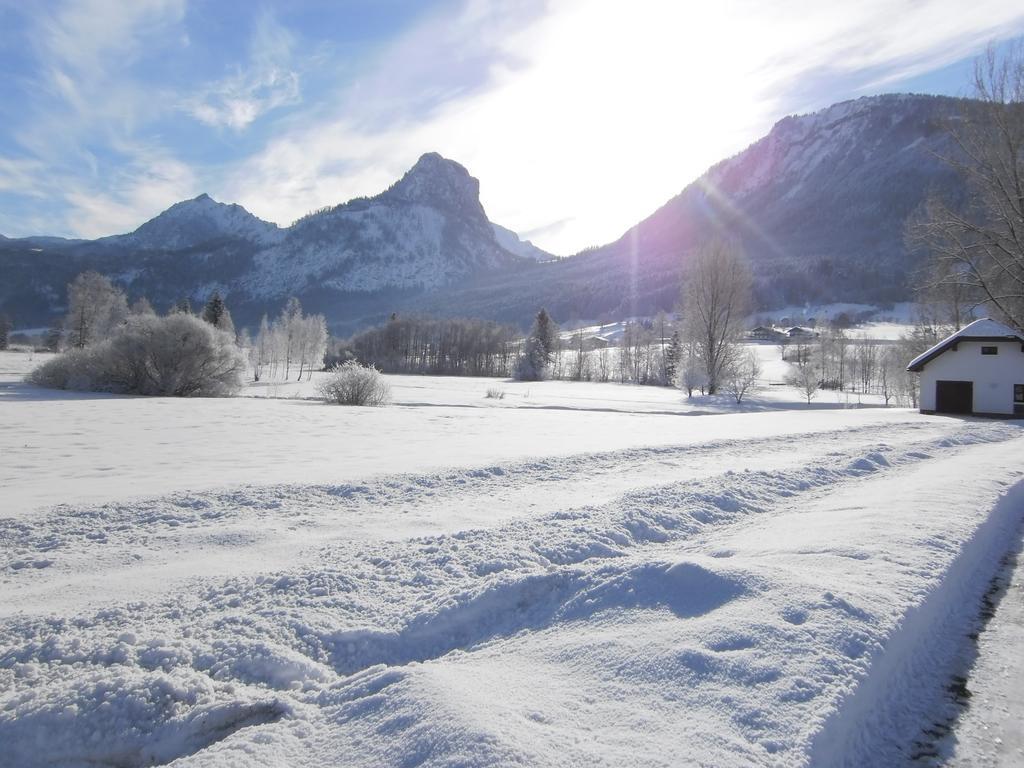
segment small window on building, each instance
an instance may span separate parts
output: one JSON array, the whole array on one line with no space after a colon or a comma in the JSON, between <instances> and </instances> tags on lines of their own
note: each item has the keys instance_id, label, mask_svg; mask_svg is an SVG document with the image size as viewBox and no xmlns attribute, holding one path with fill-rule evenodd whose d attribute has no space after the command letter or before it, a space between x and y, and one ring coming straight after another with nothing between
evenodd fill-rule
<instances>
[{"instance_id":1,"label":"small window on building","mask_svg":"<svg viewBox=\"0 0 1024 768\"><path fill-rule=\"evenodd\" d=\"M998 346L981 346L981 355L998 355Z\"/></svg>"},{"instance_id":2,"label":"small window on building","mask_svg":"<svg viewBox=\"0 0 1024 768\"><path fill-rule=\"evenodd\" d=\"M1013 389L1014 395L1014 415L1024 415L1024 384L1015 384Z\"/></svg>"}]
</instances>

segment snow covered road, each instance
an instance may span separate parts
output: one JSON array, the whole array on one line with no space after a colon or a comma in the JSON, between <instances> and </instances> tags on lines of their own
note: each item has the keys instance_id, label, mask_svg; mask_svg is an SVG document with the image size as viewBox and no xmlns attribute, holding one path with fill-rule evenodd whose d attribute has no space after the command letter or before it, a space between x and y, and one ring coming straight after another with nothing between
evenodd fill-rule
<instances>
[{"instance_id":1,"label":"snow covered road","mask_svg":"<svg viewBox=\"0 0 1024 768\"><path fill-rule=\"evenodd\" d=\"M442 407L355 411L288 402L202 401L193 412L166 401L68 399L36 442L42 466L66 434L119 422L124 445L109 444L119 482L92 480L98 458L72 463L69 480L37 485L23 474L4 474L4 515L0 520L0 764L262 765L853 765L904 760L945 680L940 673L970 622L1008 531L1021 520L1021 428L1014 424L921 417L905 411L878 410L693 416ZM6 447L31 437L32 420L18 407ZM175 473L161 475L149 449L174 458ZM293 471L269 464L272 428L283 430L273 446Z\"/></svg>"}]
</instances>

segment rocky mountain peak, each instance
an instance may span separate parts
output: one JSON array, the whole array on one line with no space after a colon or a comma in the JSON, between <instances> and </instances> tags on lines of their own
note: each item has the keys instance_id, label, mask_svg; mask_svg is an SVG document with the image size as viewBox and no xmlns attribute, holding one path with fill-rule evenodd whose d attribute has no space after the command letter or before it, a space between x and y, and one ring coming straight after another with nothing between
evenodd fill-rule
<instances>
[{"instance_id":1,"label":"rocky mountain peak","mask_svg":"<svg viewBox=\"0 0 1024 768\"><path fill-rule=\"evenodd\" d=\"M432 152L422 155L410 170L383 195L387 198L485 217L479 198L479 182L461 164L443 157L439 153Z\"/></svg>"},{"instance_id":2,"label":"rocky mountain peak","mask_svg":"<svg viewBox=\"0 0 1024 768\"><path fill-rule=\"evenodd\" d=\"M128 236L136 246L169 249L193 246L207 241L225 238L243 239L260 244L268 243L280 239L281 233L276 225L260 219L238 204L227 204L216 201L205 192L194 198L179 202L145 223Z\"/></svg>"}]
</instances>

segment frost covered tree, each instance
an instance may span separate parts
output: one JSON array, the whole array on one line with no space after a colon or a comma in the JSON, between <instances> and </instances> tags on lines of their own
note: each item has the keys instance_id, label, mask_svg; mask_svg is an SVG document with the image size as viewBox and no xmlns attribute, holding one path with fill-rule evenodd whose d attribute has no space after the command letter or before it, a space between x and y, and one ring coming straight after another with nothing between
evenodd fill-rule
<instances>
[{"instance_id":1,"label":"frost covered tree","mask_svg":"<svg viewBox=\"0 0 1024 768\"><path fill-rule=\"evenodd\" d=\"M284 352L285 380L289 380L291 367L296 353L301 331L300 326L302 318L302 308L299 299L293 296L287 301L279 322L283 334Z\"/></svg>"},{"instance_id":2,"label":"frost covered tree","mask_svg":"<svg viewBox=\"0 0 1024 768\"><path fill-rule=\"evenodd\" d=\"M785 378L786 384L794 387L800 391L801 395L805 397L807 404L815 397L820 387L820 380L818 371L814 365L809 362L802 362L794 365Z\"/></svg>"},{"instance_id":3,"label":"frost covered tree","mask_svg":"<svg viewBox=\"0 0 1024 768\"><path fill-rule=\"evenodd\" d=\"M156 313L153 307L147 298L143 296L133 302L129 309L129 313L133 316L146 315L155 315Z\"/></svg>"},{"instance_id":4,"label":"frost covered tree","mask_svg":"<svg viewBox=\"0 0 1024 768\"><path fill-rule=\"evenodd\" d=\"M748 349L746 353L739 355L737 359L724 374L723 390L734 397L736 403L740 404L746 395L757 390L762 371L759 358L754 351Z\"/></svg>"},{"instance_id":5,"label":"frost covered tree","mask_svg":"<svg viewBox=\"0 0 1024 768\"><path fill-rule=\"evenodd\" d=\"M284 380L289 380L292 368L297 364L299 380L305 374L308 381L313 371L322 367L327 349L328 335L324 315L303 316L300 302L294 298L289 300L280 317L271 324L265 315L261 321L258 333L249 348L249 358L255 380L259 381L266 373L271 379L283 376Z\"/></svg>"},{"instance_id":6,"label":"frost covered tree","mask_svg":"<svg viewBox=\"0 0 1024 768\"><path fill-rule=\"evenodd\" d=\"M48 351L59 352L63 344L65 330L64 329L64 322L63 318L54 318L44 336L44 345Z\"/></svg>"},{"instance_id":7,"label":"frost covered tree","mask_svg":"<svg viewBox=\"0 0 1024 768\"><path fill-rule=\"evenodd\" d=\"M894 398L899 402L901 395L904 390L901 383L907 361L903 360L898 347L894 345L888 345L881 353L878 366L878 377L879 391L887 407Z\"/></svg>"},{"instance_id":8,"label":"frost covered tree","mask_svg":"<svg viewBox=\"0 0 1024 768\"><path fill-rule=\"evenodd\" d=\"M190 299L187 297L183 297L176 302L169 310L168 314L183 314L192 315L194 314Z\"/></svg>"},{"instance_id":9,"label":"frost covered tree","mask_svg":"<svg viewBox=\"0 0 1024 768\"><path fill-rule=\"evenodd\" d=\"M300 380L305 372L308 381L314 369L322 367L327 345L328 336L325 317L320 314L301 318L297 322L297 354L299 361L299 369L297 379Z\"/></svg>"},{"instance_id":10,"label":"frost covered tree","mask_svg":"<svg viewBox=\"0 0 1024 768\"><path fill-rule=\"evenodd\" d=\"M571 369L570 378L575 381L581 381L589 377L587 364L588 358L586 352L584 335L582 329L578 329L572 336L572 343L573 359Z\"/></svg>"},{"instance_id":11,"label":"frost covered tree","mask_svg":"<svg viewBox=\"0 0 1024 768\"><path fill-rule=\"evenodd\" d=\"M752 279L749 264L738 246L715 239L696 252L686 271L682 297L686 336L697 346L697 353L703 364L709 394L714 394L722 384L724 374L735 361L744 329L744 319L751 307Z\"/></svg>"},{"instance_id":12,"label":"frost covered tree","mask_svg":"<svg viewBox=\"0 0 1024 768\"><path fill-rule=\"evenodd\" d=\"M687 394L688 399L692 397L695 390L700 390L703 395L707 384L707 376L699 352L697 342L688 338L683 344L682 354L678 365L679 371L678 375L679 385Z\"/></svg>"},{"instance_id":13,"label":"frost covered tree","mask_svg":"<svg viewBox=\"0 0 1024 768\"><path fill-rule=\"evenodd\" d=\"M272 342L270 325L267 316L264 314L261 320L259 330L255 339L248 348L249 361L253 372L254 381L260 381L265 367L270 362Z\"/></svg>"},{"instance_id":14,"label":"frost covered tree","mask_svg":"<svg viewBox=\"0 0 1024 768\"><path fill-rule=\"evenodd\" d=\"M128 309L125 294L106 277L94 271L80 273L68 287L68 311L65 321L69 345L76 348L82 348L107 338L124 322L128 315Z\"/></svg>"}]
</instances>

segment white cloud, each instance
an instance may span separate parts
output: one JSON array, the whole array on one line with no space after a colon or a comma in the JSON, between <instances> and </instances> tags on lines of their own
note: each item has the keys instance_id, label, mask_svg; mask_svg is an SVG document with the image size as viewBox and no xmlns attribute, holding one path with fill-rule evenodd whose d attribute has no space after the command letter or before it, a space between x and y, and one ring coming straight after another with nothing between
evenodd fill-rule
<instances>
[{"instance_id":1,"label":"white cloud","mask_svg":"<svg viewBox=\"0 0 1024 768\"><path fill-rule=\"evenodd\" d=\"M157 147L141 145L120 148L131 159L115 173L103 179L102 183L74 181L61 192L69 205L66 227L81 237L92 238L132 231L145 221L174 203L193 195L198 182L192 169Z\"/></svg>"},{"instance_id":2,"label":"white cloud","mask_svg":"<svg viewBox=\"0 0 1024 768\"><path fill-rule=\"evenodd\" d=\"M49 6L34 6L24 9L30 25L29 41L36 60L34 88L28 90L23 124L10 132L21 152L0 165L0 184L17 184L16 192L49 201L49 205L32 206L30 215L18 215L12 234L63 234L98 236L134 228L144 219L193 190L193 173L167 150L136 138L137 127L160 112L161 99L129 73L140 57L160 51L168 39L167 33L184 20L185 0L76 0Z\"/></svg>"},{"instance_id":3,"label":"white cloud","mask_svg":"<svg viewBox=\"0 0 1024 768\"><path fill-rule=\"evenodd\" d=\"M299 75L291 66L294 37L268 13L263 13L258 19L250 44L250 60L246 68L238 68L229 76L207 86L195 97L185 101L184 108L202 123L216 127L225 127L238 131L244 129L261 115L279 107L300 102Z\"/></svg>"},{"instance_id":4,"label":"white cloud","mask_svg":"<svg viewBox=\"0 0 1024 768\"><path fill-rule=\"evenodd\" d=\"M22 158L12 158L0 156L0 191L11 192L38 198L45 198L44 188L45 168L44 164L37 160Z\"/></svg>"}]
</instances>

